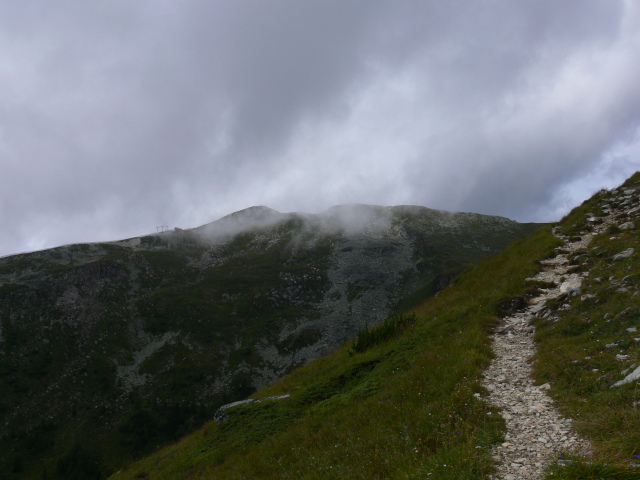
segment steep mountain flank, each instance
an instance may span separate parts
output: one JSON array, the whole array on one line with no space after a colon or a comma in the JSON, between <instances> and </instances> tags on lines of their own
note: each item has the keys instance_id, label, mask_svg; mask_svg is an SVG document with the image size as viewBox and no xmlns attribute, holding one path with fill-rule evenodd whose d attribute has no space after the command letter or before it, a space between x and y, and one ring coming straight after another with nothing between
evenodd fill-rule
<instances>
[{"instance_id":1,"label":"steep mountain flank","mask_svg":"<svg viewBox=\"0 0 640 480\"><path fill-rule=\"evenodd\" d=\"M409 305L445 286L451 276L529 232L534 227L502 218L463 213L451 213L410 206L384 207L358 205L335 207L320 215L285 214L263 207L252 207L196 229L172 231L110 243L73 245L0 259L0 465L17 477L39 476L44 468L65 477L65 465L87 464L105 472L186 432L211 417L220 405L239 399L285 375L290 370L331 351L365 327L378 324L403 303Z\"/></svg>"}]
</instances>

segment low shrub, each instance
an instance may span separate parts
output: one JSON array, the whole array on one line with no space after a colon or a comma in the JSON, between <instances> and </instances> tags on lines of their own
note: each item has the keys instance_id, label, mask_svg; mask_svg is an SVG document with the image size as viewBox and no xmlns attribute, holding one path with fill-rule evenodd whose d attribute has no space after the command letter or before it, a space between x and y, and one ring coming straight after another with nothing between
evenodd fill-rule
<instances>
[{"instance_id":1,"label":"low shrub","mask_svg":"<svg viewBox=\"0 0 640 480\"><path fill-rule=\"evenodd\" d=\"M361 353L367 350L373 346L381 343L391 338L399 336L404 329L415 324L416 318L415 314L406 315L402 314L398 314L388 318L384 322L373 329L365 328L359 332L355 340L353 340L350 353Z\"/></svg>"}]
</instances>

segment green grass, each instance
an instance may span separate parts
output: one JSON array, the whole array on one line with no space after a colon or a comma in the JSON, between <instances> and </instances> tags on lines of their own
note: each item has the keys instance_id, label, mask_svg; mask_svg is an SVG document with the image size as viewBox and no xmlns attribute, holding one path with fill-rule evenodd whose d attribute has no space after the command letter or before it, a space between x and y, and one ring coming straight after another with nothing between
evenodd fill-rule
<instances>
[{"instance_id":1,"label":"green grass","mask_svg":"<svg viewBox=\"0 0 640 480\"><path fill-rule=\"evenodd\" d=\"M525 278L539 270L535 260L546 256L559 243L546 227L505 249L503 253L467 270L436 298L430 299L414 310L415 323L371 345L361 353L354 354L350 342L328 356L295 371L270 387L257 393L256 397L290 394L289 399L259 403L228 409L229 420L219 425L212 422L193 434L114 475L115 479L141 478L158 479L181 478L404 478L475 479L486 478L492 468L490 446L503 439L504 423L497 410L473 395L486 392L480 384L482 373L492 359L488 335L498 320L496 314L503 300L521 295L526 289Z\"/></svg>"}]
</instances>

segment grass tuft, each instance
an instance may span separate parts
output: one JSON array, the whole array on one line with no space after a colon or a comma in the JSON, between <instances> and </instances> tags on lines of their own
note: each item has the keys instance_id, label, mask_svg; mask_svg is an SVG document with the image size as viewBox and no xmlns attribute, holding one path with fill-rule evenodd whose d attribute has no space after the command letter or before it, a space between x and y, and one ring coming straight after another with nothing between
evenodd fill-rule
<instances>
[{"instance_id":1,"label":"grass tuft","mask_svg":"<svg viewBox=\"0 0 640 480\"><path fill-rule=\"evenodd\" d=\"M379 344L392 338L400 336L404 330L414 325L416 321L416 314L407 315L399 314L386 319L379 325L372 329L366 328L358 332L356 339L352 341L350 354L361 353L367 350L373 346Z\"/></svg>"}]
</instances>

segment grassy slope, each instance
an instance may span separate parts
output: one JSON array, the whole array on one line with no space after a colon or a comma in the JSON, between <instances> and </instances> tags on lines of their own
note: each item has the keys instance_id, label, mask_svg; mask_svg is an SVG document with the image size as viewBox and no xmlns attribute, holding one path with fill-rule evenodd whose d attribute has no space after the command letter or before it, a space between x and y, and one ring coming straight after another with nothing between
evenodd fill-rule
<instances>
[{"instance_id":1,"label":"grassy slope","mask_svg":"<svg viewBox=\"0 0 640 480\"><path fill-rule=\"evenodd\" d=\"M290 393L289 399L237 407L228 411L231 418L221 425L209 423L201 430L114 475L116 479L127 478L411 478L431 474L438 479L485 478L491 467L490 446L501 438L504 424L497 412L473 395L484 392L480 384L482 372L492 358L487 335L498 320L497 313L502 300L523 294L527 287L524 279L539 270L535 260L550 255L558 242L550 233L550 227L543 227L525 239L516 242L499 255L471 268L438 296L416 308L417 322L401 335L362 353L350 354L349 344L324 358L294 372L256 396Z\"/></svg>"}]
</instances>

